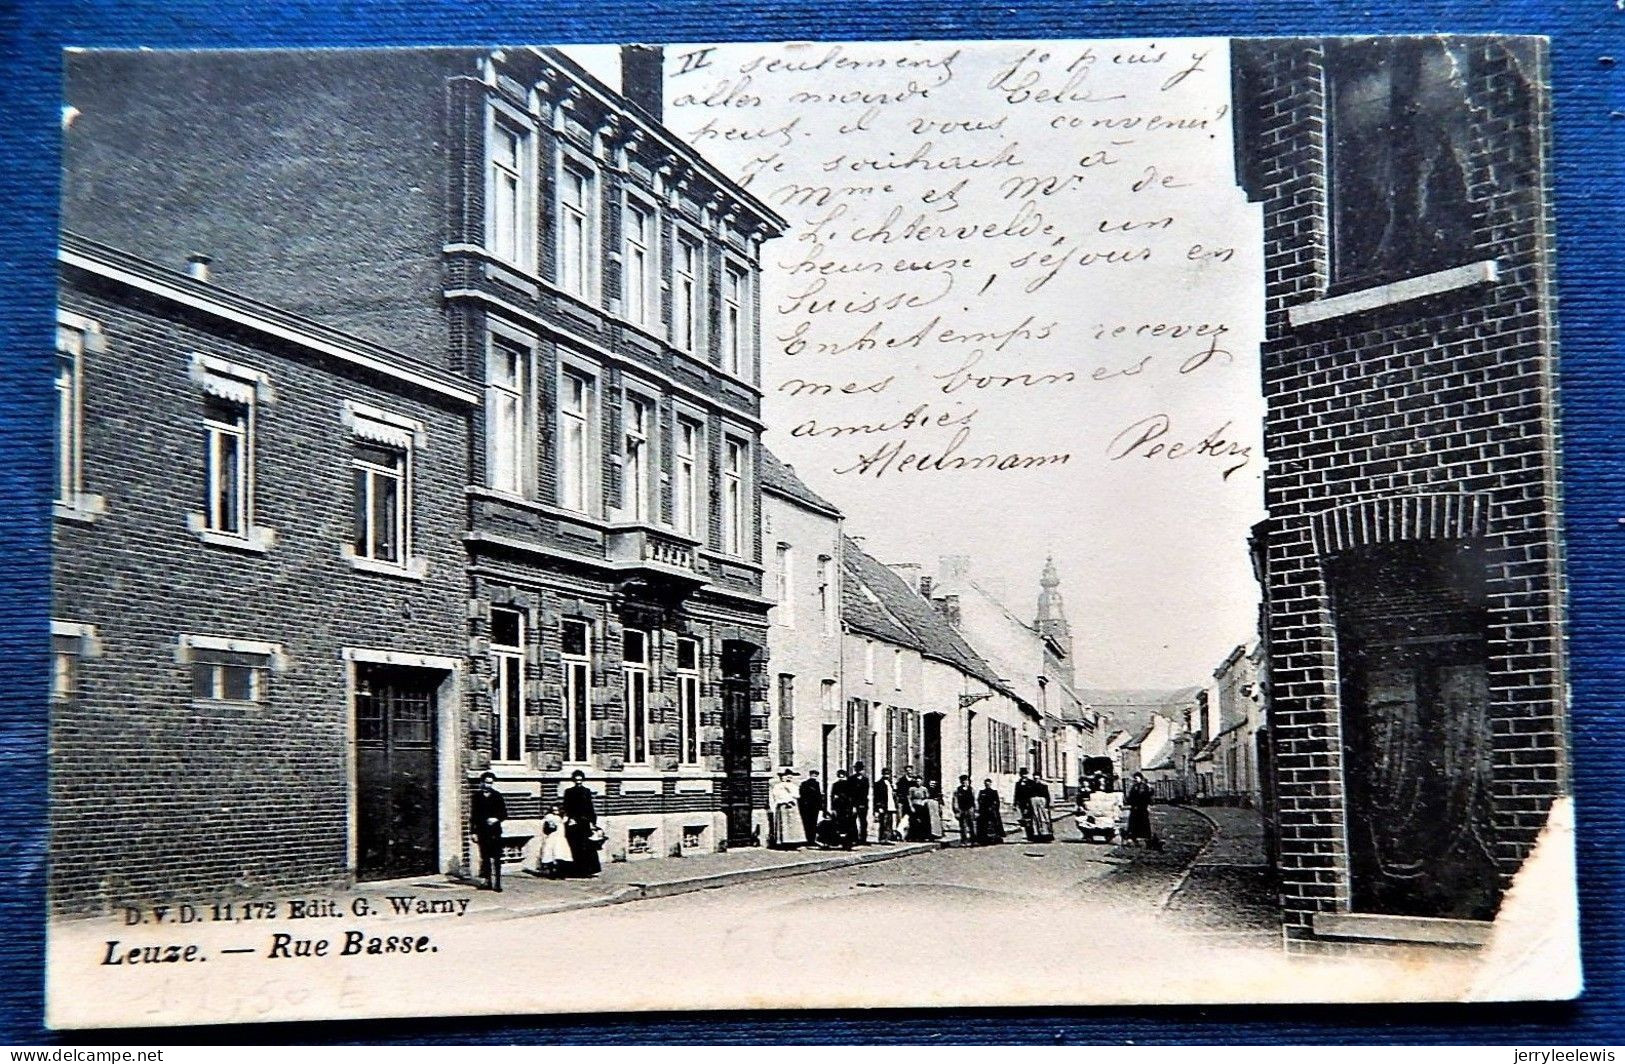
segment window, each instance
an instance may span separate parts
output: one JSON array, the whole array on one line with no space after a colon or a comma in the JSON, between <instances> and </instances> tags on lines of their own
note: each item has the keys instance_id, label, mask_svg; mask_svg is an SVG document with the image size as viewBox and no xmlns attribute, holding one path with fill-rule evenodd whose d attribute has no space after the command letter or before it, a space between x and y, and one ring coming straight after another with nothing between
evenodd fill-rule
<instances>
[{"instance_id":1,"label":"window","mask_svg":"<svg viewBox=\"0 0 1625 1064\"><path fill-rule=\"evenodd\" d=\"M491 615L490 654L492 673L491 700L493 716L491 759L498 762L523 762L525 752L524 721L524 649L525 617L520 611L506 608L492 608Z\"/></svg>"},{"instance_id":2,"label":"window","mask_svg":"<svg viewBox=\"0 0 1625 1064\"><path fill-rule=\"evenodd\" d=\"M748 499L746 495L746 466L748 458L747 444L739 440L727 437L724 446L722 513L723 550L735 556L744 556L750 538L748 528Z\"/></svg>"},{"instance_id":3,"label":"window","mask_svg":"<svg viewBox=\"0 0 1625 1064\"><path fill-rule=\"evenodd\" d=\"M686 418L679 418L676 435L676 451L674 497L674 525L677 531L704 539L704 520L701 505L702 496L703 428L699 422Z\"/></svg>"},{"instance_id":4,"label":"window","mask_svg":"<svg viewBox=\"0 0 1625 1064\"><path fill-rule=\"evenodd\" d=\"M636 324L652 328L658 323L658 288L655 251L657 235L656 217L652 209L641 204L629 202L625 212L623 238L623 292L626 318Z\"/></svg>"},{"instance_id":5,"label":"window","mask_svg":"<svg viewBox=\"0 0 1625 1064\"><path fill-rule=\"evenodd\" d=\"M394 564L401 564L405 555L406 528L405 507L408 454L402 450L364 442L357 444L353 453L354 493L354 556Z\"/></svg>"},{"instance_id":6,"label":"window","mask_svg":"<svg viewBox=\"0 0 1625 1064\"><path fill-rule=\"evenodd\" d=\"M634 521L645 522L651 520L651 480L653 465L651 450L653 410L652 404L644 398L628 395L624 409L623 469L623 504L628 518Z\"/></svg>"},{"instance_id":7,"label":"window","mask_svg":"<svg viewBox=\"0 0 1625 1064\"><path fill-rule=\"evenodd\" d=\"M778 678L778 719L779 765L786 767L794 766L794 676L789 674L780 674Z\"/></svg>"},{"instance_id":8,"label":"window","mask_svg":"<svg viewBox=\"0 0 1625 1064\"><path fill-rule=\"evenodd\" d=\"M196 353L191 358L190 378L203 390L202 458L204 471L202 510L189 518L189 525L204 542L258 551L271 547L272 531L254 524L254 445L258 406L273 400L268 378L261 372Z\"/></svg>"},{"instance_id":9,"label":"window","mask_svg":"<svg viewBox=\"0 0 1625 1064\"><path fill-rule=\"evenodd\" d=\"M866 640L864 647L864 664L863 668L864 682L873 684L874 680L875 650L875 643L871 640Z\"/></svg>"},{"instance_id":10,"label":"window","mask_svg":"<svg viewBox=\"0 0 1625 1064\"><path fill-rule=\"evenodd\" d=\"M247 469L251 460L250 441L251 406L211 396L206 400L204 414L205 482L205 529L234 536L246 536L250 501Z\"/></svg>"},{"instance_id":11,"label":"window","mask_svg":"<svg viewBox=\"0 0 1625 1064\"><path fill-rule=\"evenodd\" d=\"M794 610L793 549L790 545L780 543L776 549L777 571L777 597L778 609L777 622L786 627L794 627L795 621Z\"/></svg>"},{"instance_id":12,"label":"window","mask_svg":"<svg viewBox=\"0 0 1625 1064\"><path fill-rule=\"evenodd\" d=\"M82 414L83 358L90 340L100 338L99 327L88 320L59 311L56 342L55 492L58 508L80 509L83 450L83 425Z\"/></svg>"},{"instance_id":13,"label":"window","mask_svg":"<svg viewBox=\"0 0 1625 1064\"><path fill-rule=\"evenodd\" d=\"M575 762L587 762L592 755L591 712L592 670L591 661L591 630L587 621L568 619L561 624L561 658L564 675L564 700L565 704L568 760Z\"/></svg>"},{"instance_id":14,"label":"window","mask_svg":"<svg viewBox=\"0 0 1625 1064\"><path fill-rule=\"evenodd\" d=\"M703 309L700 304L703 278L701 272L701 247L699 243L685 236L678 236L674 266L672 333L672 342L682 350L692 352L697 350L699 342L698 322L703 318Z\"/></svg>"},{"instance_id":15,"label":"window","mask_svg":"<svg viewBox=\"0 0 1625 1064\"><path fill-rule=\"evenodd\" d=\"M699 645L696 639L680 637L677 641L677 683L680 761L687 765L699 764Z\"/></svg>"},{"instance_id":16,"label":"window","mask_svg":"<svg viewBox=\"0 0 1625 1064\"><path fill-rule=\"evenodd\" d=\"M591 433L594 381L579 372L567 370L561 374L559 467L559 501L562 506L581 513L588 513L591 496L590 460L592 452Z\"/></svg>"},{"instance_id":17,"label":"window","mask_svg":"<svg viewBox=\"0 0 1625 1064\"><path fill-rule=\"evenodd\" d=\"M626 628L623 632L623 690L626 715L627 759L630 764L645 764L649 762L652 749L648 703L650 683L649 662L649 635L645 632Z\"/></svg>"},{"instance_id":18,"label":"window","mask_svg":"<svg viewBox=\"0 0 1625 1064\"><path fill-rule=\"evenodd\" d=\"M749 298L747 277L742 270L729 266L724 271L722 327L722 365L727 372L736 376L745 376L749 370L748 346L749 342Z\"/></svg>"},{"instance_id":19,"label":"window","mask_svg":"<svg viewBox=\"0 0 1625 1064\"><path fill-rule=\"evenodd\" d=\"M53 620L51 624L52 650L50 693L53 700L64 701L76 697L79 692L80 667L83 659L99 656L99 647L94 627L90 625Z\"/></svg>"},{"instance_id":20,"label":"window","mask_svg":"<svg viewBox=\"0 0 1625 1064\"><path fill-rule=\"evenodd\" d=\"M1470 162L1469 106L1464 87L1471 77L1469 56L1463 47L1440 38L1367 38L1328 45L1326 61L1331 123L1330 164L1333 282L1341 290L1373 286L1463 264L1473 241L1474 216L1468 190Z\"/></svg>"},{"instance_id":21,"label":"window","mask_svg":"<svg viewBox=\"0 0 1625 1064\"><path fill-rule=\"evenodd\" d=\"M526 445L528 412L527 385L529 374L530 350L520 342L492 333L489 338L486 399L487 481L491 488L516 495L525 494Z\"/></svg>"},{"instance_id":22,"label":"window","mask_svg":"<svg viewBox=\"0 0 1625 1064\"><path fill-rule=\"evenodd\" d=\"M239 702L261 702L265 695L265 675L271 662L264 654L202 648L195 648L192 654L193 697L203 700Z\"/></svg>"},{"instance_id":23,"label":"window","mask_svg":"<svg viewBox=\"0 0 1625 1064\"><path fill-rule=\"evenodd\" d=\"M894 689L901 690L903 686L903 650L894 648L892 659L892 669Z\"/></svg>"},{"instance_id":24,"label":"window","mask_svg":"<svg viewBox=\"0 0 1625 1064\"><path fill-rule=\"evenodd\" d=\"M342 552L355 568L420 577L427 575L427 559L412 557L412 535L413 455L426 441L423 422L352 400L343 401L342 420L354 437L352 453L353 532Z\"/></svg>"},{"instance_id":25,"label":"window","mask_svg":"<svg viewBox=\"0 0 1625 1064\"><path fill-rule=\"evenodd\" d=\"M497 116L493 111L489 128L489 153L487 183L486 246L493 255L528 271L534 270L534 230L532 141L527 131L513 122Z\"/></svg>"},{"instance_id":26,"label":"window","mask_svg":"<svg viewBox=\"0 0 1625 1064\"><path fill-rule=\"evenodd\" d=\"M820 613L824 634L829 635L834 634L837 614L835 607L834 565L831 557L821 555L819 559L819 574L818 597Z\"/></svg>"},{"instance_id":27,"label":"window","mask_svg":"<svg viewBox=\"0 0 1625 1064\"><path fill-rule=\"evenodd\" d=\"M559 187L558 236L558 258L557 281L565 291L583 298L590 296L593 271L592 253L595 183L591 172L572 162L565 162L561 168Z\"/></svg>"}]
</instances>

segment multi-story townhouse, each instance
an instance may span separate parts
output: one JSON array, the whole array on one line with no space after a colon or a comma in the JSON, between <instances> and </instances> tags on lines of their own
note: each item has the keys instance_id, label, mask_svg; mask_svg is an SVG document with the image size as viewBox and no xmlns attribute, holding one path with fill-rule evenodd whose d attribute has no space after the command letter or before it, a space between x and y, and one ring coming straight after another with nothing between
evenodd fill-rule
<instances>
[{"instance_id":1,"label":"multi-story townhouse","mask_svg":"<svg viewBox=\"0 0 1625 1064\"><path fill-rule=\"evenodd\" d=\"M1255 563L1264 592L1268 732L1285 939L1290 949L1339 949L1400 939L1461 945L1484 940L1502 897L1568 782L1550 206L1547 191L1550 132L1546 42L1536 38L1439 37L1273 40L1241 43L1235 52L1238 180L1263 211L1266 331L1261 356L1266 412L1266 519L1254 531Z\"/></svg>"},{"instance_id":2,"label":"multi-story townhouse","mask_svg":"<svg viewBox=\"0 0 1625 1064\"><path fill-rule=\"evenodd\" d=\"M767 610L760 545L759 250L784 223L660 124L658 51L629 51L622 96L554 50L519 48L356 52L74 53L69 60L64 220L92 238L167 262L205 253L223 286L381 344L455 376L477 395L470 441L463 445L461 639L469 680L458 714L434 740L466 751L465 773L494 770L508 799L511 832L533 857L538 817L576 769L599 795L610 856L649 856L749 842L762 833L767 768Z\"/></svg>"},{"instance_id":3,"label":"multi-story townhouse","mask_svg":"<svg viewBox=\"0 0 1625 1064\"><path fill-rule=\"evenodd\" d=\"M65 232L60 251L51 698L50 898L58 911L342 884L351 878L459 870L463 857L463 781L478 760L461 740L466 638L462 497L477 389L455 374L211 284L201 263L160 265Z\"/></svg>"},{"instance_id":4,"label":"multi-story townhouse","mask_svg":"<svg viewBox=\"0 0 1625 1064\"><path fill-rule=\"evenodd\" d=\"M769 639L771 725L770 730L774 769L795 768L804 779L810 770L818 770L826 780L833 767L843 767L845 711L843 690L841 600L843 566L841 561L842 519L840 511L812 490L797 476L795 470L764 449L762 453L762 498L764 553L770 557L767 573L775 603L770 613Z\"/></svg>"}]
</instances>

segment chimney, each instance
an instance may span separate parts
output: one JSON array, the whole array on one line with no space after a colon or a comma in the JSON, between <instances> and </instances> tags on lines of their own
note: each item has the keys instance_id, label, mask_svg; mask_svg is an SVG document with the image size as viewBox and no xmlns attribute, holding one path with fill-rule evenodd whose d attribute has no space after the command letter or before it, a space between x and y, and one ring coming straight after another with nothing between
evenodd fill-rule
<instances>
[{"instance_id":1,"label":"chimney","mask_svg":"<svg viewBox=\"0 0 1625 1064\"><path fill-rule=\"evenodd\" d=\"M663 120L663 47L655 45L626 45L621 48L622 93L630 103L658 122Z\"/></svg>"},{"instance_id":2,"label":"chimney","mask_svg":"<svg viewBox=\"0 0 1625 1064\"><path fill-rule=\"evenodd\" d=\"M206 254L198 254L188 255L186 271L189 276L197 280L205 282L209 281L212 258Z\"/></svg>"},{"instance_id":3,"label":"chimney","mask_svg":"<svg viewBox=\"0 0 1625 1064\"><path fill-rule=\"evenodd\" d=\"M930 600L934 582L933 577L926 575L920 575L918 582L918 589L920 594L928 600Z\"/></svg>"},{"instance_id":4,"label":"chimney","mask_svg":"<svg viewBox=\"0 0 1625 1064\"><path fill-rule=\"evenodd\" d=\"M933 601L941 614L954 629L959 629L961 624L960 599L957 594L950 594Z\"/></svg>"}]
</instances>

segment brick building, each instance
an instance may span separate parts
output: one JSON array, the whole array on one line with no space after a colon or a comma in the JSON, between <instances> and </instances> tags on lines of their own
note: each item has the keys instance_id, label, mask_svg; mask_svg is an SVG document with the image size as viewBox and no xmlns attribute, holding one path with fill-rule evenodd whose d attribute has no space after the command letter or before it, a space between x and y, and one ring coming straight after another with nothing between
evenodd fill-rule
<instances>
[{"instance_id":1,"label":"brick building","mask_svg":"<svg viewBox=\"0 0 1625 1064\"><path fill-rule=\"evenodd\" d=\"M1238 41L1234 50L1239 181L1264 212L1267 335L1262 348L1268 518L1254 530L1255 561L1263 588L1270 790L1287 943L1294 950L1403 939L1461 944L1480 940L1556 798L1568 789L1550 211L1545 191L1550 142L1545 43L1537 39L1433 38Z\"/></svg>"},{"instance_id":2,"label":"brick building","mask_svg":"<svg viewBox=\"0 0 1625 1064\"><path fill-rule=\"evenodd\" d=\"M460 734L466 632L463 500L474 386L441 369L231 292L196 276L63 234L57 351L58 471L54 526L50 869L53 907L75 911L214 892L343 884L351 874L456 871L462 860L464 775L477 763ZM393 824L379 814L389 802L413 810L409 823Z\"/></svg>"},{"instance_id":3,"label":"brick building","mask_svg":"<svg viewBox=\"0 0 1625 1064\"><path fill-rule=\"evenodd\" d=\"M438 750L460 749L463 780L489 767L508 797L512 841L534 857L537 819L574 769L586 773L610 836L605 856L654 856L752 841L763 827L768 747L766 688L767 610L760 546L759 246L784 223L661 126L659 51L628 49L623 97L552 49L69 54L63 225L90 240L164 264L207 255L220 288L398 354L475 396L467 437L429 436L455 450L457 523L441 531L460 551L459 590L438 605L459 615L459 632L435 651L468 663L461 703L432 738ZM396 794L388 770L377 794L359 793L351 804L389 820L385 834L419 833L427 812ZM355 862L339 870L364 879L432 871L467 859L443 853L434 860ZM320 607L336 591L310 570L275 566L271 578ZM283 831L282 851L327 845L330 832L320 824ZM219 772L238 771L238 743L225 741ZM386 740L383 764L402 753Z\"/></svg>"}]
</instances>

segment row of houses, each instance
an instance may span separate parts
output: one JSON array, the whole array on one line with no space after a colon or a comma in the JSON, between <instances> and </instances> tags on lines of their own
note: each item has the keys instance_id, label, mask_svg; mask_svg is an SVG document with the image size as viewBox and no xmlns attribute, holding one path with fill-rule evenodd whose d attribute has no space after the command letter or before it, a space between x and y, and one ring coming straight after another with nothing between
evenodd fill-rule
<instances>
[{"instance_id":1,"label":"row of houses","mask_svg":"<svg viewBox=\"0 0 1625 1064\"><path fill-rule=\"evenodd\" d=\"M1261 645L1255 641L1235 647L1213 671L1211 683L1164 690L1088 690L1092 706L1120 725L1107 738L1106 749L1123 777L1143 774L1161 802L1261 806L1267 756Z\"/></svg>"},{"instance_id":2,"label":"row of houses","mask_svg":"<svg viewBox=\"0 0 1625 1064\"><path fill-rule=\"evenodd\" d=\"M662 126L659 51L628 48L619 94L552 49L259 53L71 52L67 66L59 291L52 648L51 899L57 910L93 910L135 900L324 886L467 870L469 786L489 770L507 798L511 858L534 860L543 816L575 771L597 795L611 857L640 859L754 844L765 838L767 784L777 767L915 766L945 787L963 771L1008 785L1020 765L1075 783L1084 713L1069 692L1070 639L1033 626L1010 672L972 650L955 617L968 588L945 594L866 555L833 508L762 447L758 278L761 246L786 223ZM275 137L276 151L251 150L247 137Z\"/></svg>"},{"instance_id":3,"label":"row of houses","mask_svg":"<svg viewBox=\"0 0 1625 1064\"><path fill-rule=\"evenodd\" d=\"M827 782L835 770L863 762L874 776L889 768L896 778L912 766L929 787L950 793L962 775L993 782L1008 798L1021 768L1048 780L1057 791L1075 792L1085 757L1103 752L1104 728L1097 715L1082 703L1071 686L1072 645L1053 562L1045 570L1034 620L1026 623L971 579L968 557L945 557L934 575L917 563L882 564L846 528L843 513L809 487L790 466L764 451L763 499L764 541L772 556L768 574L776 595L769 634L775 770L818 771Z\"/></svg>"}]
</instances>

